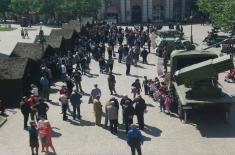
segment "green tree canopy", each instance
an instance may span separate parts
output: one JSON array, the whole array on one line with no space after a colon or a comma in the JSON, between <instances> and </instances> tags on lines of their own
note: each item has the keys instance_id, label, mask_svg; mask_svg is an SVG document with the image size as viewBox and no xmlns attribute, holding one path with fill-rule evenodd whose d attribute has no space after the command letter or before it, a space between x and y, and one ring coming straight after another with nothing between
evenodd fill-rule
<instances>
[{"instance_id":1,"label":"green tree canopy","mask_svg":"<svg viewBox=\"0 0 235 155\"><path fill-rule=\"evenodd\" d=\"M21 16L22 15L27 14L30 10L31 12L32 6L32 1L35 1L33 0L11 0L11 8L13 12Z\"/></svg>"},{"instance_id":2,"label":"green tree canopy","mask_svg":"<svg viewBox=\"0 0 235 155\"><path fill-rule=\"evenodd\" d=\"M215 24L221 28L226 31L228 31L232 29L232 26L235 21L235 1L233 0L198 0L197 4L198 4L200 10L204 12L208 13L211 19Z\"/></svg>"},{"instance_id":3,"label":"green tree canopy","mask_svg":"<svg viewBox=\"0 0 235 155\"><path fill-rule=\"evenodd\" d=\"M0 13L6 13L4 12L9 11L10 2L12 1L9 0L1 0L0 3Z\"/></svg>"}]
</instances>

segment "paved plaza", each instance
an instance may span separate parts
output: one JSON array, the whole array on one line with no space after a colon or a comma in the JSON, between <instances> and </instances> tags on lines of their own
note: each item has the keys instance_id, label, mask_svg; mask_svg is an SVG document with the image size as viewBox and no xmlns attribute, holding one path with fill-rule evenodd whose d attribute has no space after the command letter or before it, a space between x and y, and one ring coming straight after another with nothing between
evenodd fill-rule
<instances>
[{"instance_id":1,"label":"paved plaza","mask_svg":"<svg viewBox=\"0 0 235 155\"><path fill-rule=\"evenodd\" d=\"M176 117L167 115L159 111L159 103L155 102L149 97L141 93L148 105L147 109L148 111L145 115L145 121L146 127L142 133L144 137L144 144L142 148L144 155L231 155L235 154L235 109L233 108L231 112L231 118L229 124L225 124L220 118L215 115L195 114L188 124L184 124ZM131 153L126 141L125 129L123 125L119 125L118 136L112 135L106 128L95 126L93 113L93 105L88 104L89 94L95 83L97 83L102 92L101 99L103 106L110 98L107 79L107 75L103 74L99 75L99 69L98 62L92 60L91 65L91 76L83 76L82 83L83 89L86 93L82 99L81 109L82 121L73 121L71 114L68 121L62 121L61 107L59 101L59 95L58 90L62 84L61 82L56 82L52 85L50 98L53 102L49 104L50 108L48 112L48 117L53 128L53 142L58 155L130 155ZM0 129L0 155L28 155L31 153L29 143L28 132L23 129L23 117L19 109L7 109L8 120ZM144 76L154 79L157 75L157 67L156 69L157 58L153 52L148 57L149 65L139 63L137 67L131 66L131 76L125 76L126 66L115 59L114 68L113 72L116 77L116 90L118 94L116 97L120 100L120 97L124 94L128 94L132 99L131 89L131 85L134 80L138 78L142 81ZM204 47L201 42L211 27L207 26L194 25L194 40L198 45L199 50ZM220 74L220 80L224 88L233 95L235 95L235 84L232 83L228 84L223 81L224 73ZM0 35L1 39L0 50L9 49L6 42L10 42L11 35L4 37L1 31ZM190 26L185 26L184 29L187 38L189 38L190 30ZM13 36L20 35L19 31L11 32ZM119 111L119 123L121 123L121 108ZM20 41L20 38L14 38L14 41ZM134 123L137 122L136 117L134 117ZM104 124L104 116L101 123ZM2 42L7 45L2 46ZM45 153L39 153L43 155Z\"/></svg>"}]
</instances>

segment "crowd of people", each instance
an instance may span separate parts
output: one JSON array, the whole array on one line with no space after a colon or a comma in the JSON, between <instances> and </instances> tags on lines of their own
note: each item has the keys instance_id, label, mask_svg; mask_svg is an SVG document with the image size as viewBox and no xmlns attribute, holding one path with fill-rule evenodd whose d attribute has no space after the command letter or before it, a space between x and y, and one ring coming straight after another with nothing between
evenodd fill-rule
<instances>
[{"instance_id":1,"label":"crowd of people","mask_svg":"<svg viewBox=\"0 0 235 155\"><path fill-rule=\"evenodd\" d=\"M115 87L117 82L113 72L114 64L114 58L118 52L118 63L122 63L126 65L126 76L130 75L131 71L131 66L137 66L142 56L142 63L147 64L147 57L151 50L151 41L149 35L149 27L145 31L143 26L132 28L127 27L124 29L115 25L110 25L103 23L88 23L86 26L82 27L79 36L76 38L73 51L68 51L63 55L50 56L43 61L41 65L41 76L39 85L31 84L31 95L28 97L23 97L20 103L21 111L24 118L24 129L28 130L30 134L30 145L32 149L32 154L38 154L38 136L42 145L42 151L47 151L50 146L55 153L51 138L52 134L52 130L47 113L51 101L50 96L50 87L54 80L64 82L58 92L60 95L58 99L62 107L61 112L63 115L62 120L68 121L68 113L70 104L73 110L71 112L73 120L81 120L80 107L84 92L82 88L82 77L85 75L90 75L90 63L93 58L99 66L101 75L105 73L109 75L107 77L108 87L111 95L117 94ZM100 100L102 94L100 89L98 88L98 84L94 84L94 87L91 91L88 104L93 104L94 121L97 126L101 126L102 114L104 110L105 116L105 120L104 127L108 127L109 123L109 129L112 134L117 135L120 122L118 121L119 105L122 112L122 123L125 127L128 143L134 155L135 150L141 155L141 150L140 146L143 142L143 138L140 131L133 125L133 118L136 116L140 130L144 130L145 125L144 120L144 114L147 113L147 105L144 99L141 95L142 87L144 88L144 92L155 100L159 100L161 111L169 111L170 104L170 100L166 82L160 82L158 78L154 80L148 79L145 76L142 85L140 79L136 79L134 83L130 86L133 97L129 98L128 95L123 95L119 102L117 97L111 97L104 105ZM114 46L119 46L118 51L114 52ZM28 127L29 115L30 117L30 127ZM36 147L36 153L33 151Z\"/></svg>"}]
</instances>

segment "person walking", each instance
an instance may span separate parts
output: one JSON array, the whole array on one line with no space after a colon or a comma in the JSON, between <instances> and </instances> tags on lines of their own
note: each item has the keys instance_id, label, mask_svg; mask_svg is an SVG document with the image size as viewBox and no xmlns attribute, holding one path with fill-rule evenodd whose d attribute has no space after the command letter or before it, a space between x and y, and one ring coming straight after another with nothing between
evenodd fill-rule
<instances>
[{"instance_id":1,"label":"person walking","mask_svg":"<svg viewBox=\"0 0 235 155\"><path fill-rule=\"evenodd\" d=\"M101 90L99 89L97 84L95 84L93 89L92 90L90 94L92 94L90 96L89 103L93 103L93 101L97 95L98 96L101 97Z\"/></svg>"},{"instance_id":2,"label":"person walking","mask_svg":"<svg viewBox=\"0 0 235 155\"><path fill-rule=\"evenodd\" d=\"M133 123L133 119L134 113L135 113L134 108L132 104L129 100L126 100L125 103L125 105L123 110L124 120L126 132L127 133L131 124Z\"/></svg>"},{"instance_id":3,"label":"person walking","mask_svg":"<svg viewBox=\"0 0 235 155\"><path fill-rule=\"evenodd\" d=\"M81 119L80 110L81 101L82 95L76 91L75 91L71 94L70 99L70 103L72 104L73 108L73 118L75 121L76 117L80 120Z\"/></svg>"},{"instance_id":4,"label":"person walking","mask_svg":"<svg viewBox=\"0 0 235 155\"><path fill-rule=\"evenodd\" d=\"M41 128L40 130L42 130L41 132L46 135L44 135L45 137L45 141L46 141L44 146L45 146L47 154L49 151L49 147L51 148L54 154L56 154L55 148L54 147L52 143L52 129L49 121L47 119L46 121L45 119L44 124Z\"/></svg>"},{"instance_id":5,"label":"person walking","mask_svg":"<svg viewBox=\"0 0 235 155\"><path fill-rule=\"evenodd\" d=\"M31 149L32 155L38 155L39 142L38 141L38 131L37 126L35 121L31 121L30 123L30 127L28 128L29 134L29 142ZM34 154L34 150L35 148L35 152Z\"/></svg>"},{"instance_id":6,"label":"person walking","mask_svg":"<svg viewBox=\"0 0 235 155\"><path fill-rule=\"evenodd\" d=\"M28 38L29 40L28 30L26 29L24 29L24 36Z\"/></svg>"},{"instance_id":7,"label":"person walking","mask_svg":"<svg viewBox=\"0 0 235 155\"><path fill-rule=\"evenodd\" d=\"M42 87L42 95L43 99L47 99L45 100L49 101L49 81L46 75L45 74L41 77L40 82L40 83Z\"/></svg>"},{"instance_id":8,"label":"person walking","mask_svg":"<svg viewBox=\"0 0 235 155\"><path fill-rule=\"evenodd\" d=\"M107 48L108 56L108 57L112 57L113 53L113 50L114 48L111 43L109 43Z\"/></svg>"},{"instance_id":9,"label":"person walking","mask_svg":"<svg viewBox=\"0 0 235 155\"><path fill-rule=\"evenodd\" d=\"M66 121L67 120L67 116L68 104L68 98L67 94L61 94L59 100L61 102L62 106L63 120Z\"/></svg>"},{"instance_id":10,"label":"person walking","mask_svg":"<svg viewBox=\"0 0 235 155\"><path fill-rule=\"evenodd\" d=\"M46 119L45 116L41 115L40 118L40 120L38 122L39 136L42 147L42 148L41 152L45 152L45 146L47 141L46 136L45 129L44 131L45 123Z\"/></svg>"},{"instance_id":11,"label":"person walking","mask_svg":"<svg viewBox=\"0 0 235 155\"><path fill-rule=\"evenodd\" d=\"M149 82L146 75L145 77L144 75L144 79L142 84L144 88L145 94L145 95L149 95L149 88L148 84Z\"/></svg>"},{"instance_id":12,"label":"person walking","mask_svg":"<svg viewBox=\"0 0 235 155\"><path fill-rule=\"evenodd\" d=\"M168 114L172 113L170 112L171 100L169 94L169 92L167 92L164 98L164 104L167 114Z\"/></svg>"},{"instance_id":13,"label":"person walking","mask_svg":"<svg viewBox=\"0 0 235 155\"><path fill-rule=\"evenodd\" d=\"M27 124L29 116L30 110L30 106L27 102L27 97L23 97L20 102L20 107L22 115L23 113L24 121L24 129L27 129L28 128Z\"/></svg>"},{"instance_id":14,"label":"person walking","mask_svg":"<svg viewBox=\"0 0 235 155\"><path fill-rule=\"evenodd\" d=\"M65 82L67 73L67 69L65 65L65 63L63 60L62 63L60 67L61 73L61 78L63 82Z\"/></svg>"},{"instance_id":15,"label":"person walking","mask_svg":"<svg viewBox=\"0 0 235 155\"><path fill-rule=\"evenodd\" d=\"M137 97L135 96L138 95L139 95L142 90L141 86L140 81L139 79L136 79L134 83L133 82L131 86L132 88L133 98Z\"/></svg>"},{"instance_id":16,"label":"person walking","mask_svg":"<svg viewBox=\"0 0 235 155\"><path fill-rule=\"evenodd\" d=\"M36 114L37 122L39 120L40 116L45 116L46 119L47 117L47 111L49 110L49 106L46 104L42 98L39 98L39 102L36 104L32 106L31 105L31 109L37 111L37 116Z\"/></svg>"},{"instance_id":17,"label":"person walking","mask_svg":"<svg viewBox=\"0 0 235 155\"><path fill-rule=\"evenodd\" d=\"M144 129L144 114L146 111L146 106L147 108L145 101L141 96L142 95L138 95L137 98L136 97L133 101L133 104L135 104L135 113L137 117L137 120L139 125L139 129L142 130Z\"/></svg>"},{"instance_id":18,"label":"person walking","mask_svg":"<svg viewBox=\"0 0 235 155\"><path fill-rule=\"evenodd\" d=\"M126 75L130 75L130 70L133 59L132 60L132 55L130 52L126 57L126 61L125 59L126 65Z\"/></svg>"},{"instance_id":19,"label":"person walking","mask_svg":"<svg viewBox=\"0 0 235 155\"><path fill-rule=\"evenodd\" d=\"M113 56L110 56L107 61L108 68L110 72L112 72L114 63L114 61L112 57Z\"/></svg>"},{"instance_id":20,"label":"person walking","mask_svg":"<svg viewBox=\"0 0 235 155\"><path fill-rule=\"evenodd\" d=\"M67 88L67 92L68 98L70 96L73 90L74 85L72 80L70 76L67 76L66 83Z\"/></svg>"},{"instance_id":21,"label":"person walking","mask_svg":"<svg viewBox=\"0 0 235 155\"><path fill-rule=\"evenodd\" d=\"M137 154L135 153L137 150L138 155L142 155L141 148L141 143L143 146L143 137L141 133L136 127L132 126L130 130L128 131L127 136L127 144L129 145L131 149L132 155L133 155Z\"/></svg>"},{"instance_id":22,"label":"person walking","mask_svg":"<svg viewBox=\"0 0 235 155\"><path fill-rule=\"evenodd\" d=\"M95 119L95 124L98 126L102 125L101 124L102 109L102 106L100 100L100 96L97 95L94 100L93 103L93 107Z\"/></svg>"},{"instance_id":23,"label":"person walking","mask_svg":"<svg viewBox=\"0 0 235 155\"><path fill-rule=\"evenodd\" d=\"M40 96L39 95L38 91L38 87L36 85L32 84L30 85L31 89L31 94L35 96L36 97Z\"/></svg>"},{"instance_id":24,"label":"person walking","mask_svg":"<svg viewBox=\"0 0 235 155\"><path fill-rule=\"evenodd\" d=\"M76 91L79 91L80 88L80 92L82 92L83 94L82 85L81 87L82 76L81 72L80 72L76 69L74 73L73 74L73 78L75 83L76 89Z\"/></svg>"},{"instance_id":25,"label":"person walking","mask_svg":"<svg viewBox=\"0 0 235 155\"><path fill-rule=\"evenodd\" d=\"M132 101L129 97L128 99L128 95L124 94L120 102L120 104L122 108L122 120L123 124L125 124L124 115L124 108L127 106L126 103L127 100L131 102L129 103L132 103Z\"/></svg>"},{"instance_id":26,"label":"person walking","mask_svg":"<svg viewBox=\"0 0 235 155\"><path fill-rule=\"evenodd\" d=\"M113 101L109 101L111 102L107 102L110 104L107 104L105 108L106 108L107 113L110 124L110 132L113 134L117 134L118 117L118 109L115 105L115 102Z\"/></svg>"},{"instance_id":27,"label":"person walking","mask_svg":"<svg viewBox=\"0 0 235 155\"><path fill-rule=\"evenodd\" d=\"M118 50L118 54L119 54L118 58L118 62L121 63L123 58L124 50L123 45L121 43L120 46Z\"/></svg>"},{"instance_id":28,"label":"person walking","mask_svg":"<svg viewBox=\"0 0 235 155\"><path fill-rule=\"evenodd\" d=\"M38 103L36 102L38 102L36 97L32 94L32 96L31 94L27 101L28 106L29 104L30 110L30 114L31 120L34 120L36 115L36 111L31 109L32 106L36 104Z\"/></svg>"},{"instance_id":29,"label":"person walking","mask_svg":"<svg viewBox=\"0 0 235 155\"><path fill-rule=\"evenodd\" d=\"M22 39L25 39L24 30L25 29L21 28L21 35Z\"/></svg>"},{"instance_id":30,"label":"person walking","mask_svg":"<svg viewBox=\"0 0 235 155\"><path fill-rule=\"evenodd\" d=\"M147 64L147 60L148 52L145 47L144 47L141 53L141 55L143 59L143 63L146 64Z\"/></svg>"},{"instance_id":31,"label":"person walking","mask_svg":"<svg viewBox=\"0 0 235 155\"><path fill-rule=\"evenodd\" d=\"M108 87L109 85L110 94L113 95L113 91L116 95L115 85L116 83L115 76L111 73L113 72L109 72L108 79L107 77L108 81Z\"/></svg>"}]
</instances>

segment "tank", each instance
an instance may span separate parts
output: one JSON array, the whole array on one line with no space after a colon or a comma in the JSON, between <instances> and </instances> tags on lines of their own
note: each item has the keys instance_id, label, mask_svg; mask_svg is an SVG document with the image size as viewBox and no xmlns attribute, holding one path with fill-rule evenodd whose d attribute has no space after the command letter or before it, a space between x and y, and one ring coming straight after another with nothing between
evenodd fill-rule
<instances>
[{"instance_id":1,"label":"tank","mask_svg":"<svg viewBox=\"0 0 235 155\"><path fill-rule=\"evenodd\" d=\"M184 51L180 50L174 51L171 55L170 63L171 73L170 71L171 78L171 92L173 101L177 105L179 118L186 122L190 111L196 109L200 109L204 108L209 109L215 109L222 113L227 122L229 118L229 111L231 106L235 103L232 97L220 84L218 80L218 74L222 72L226 71L234 67L232 60L229 56L219 57L215 54L207 51L195 51L197 50L189 51Z\"/></svg>"}]
</instances>

